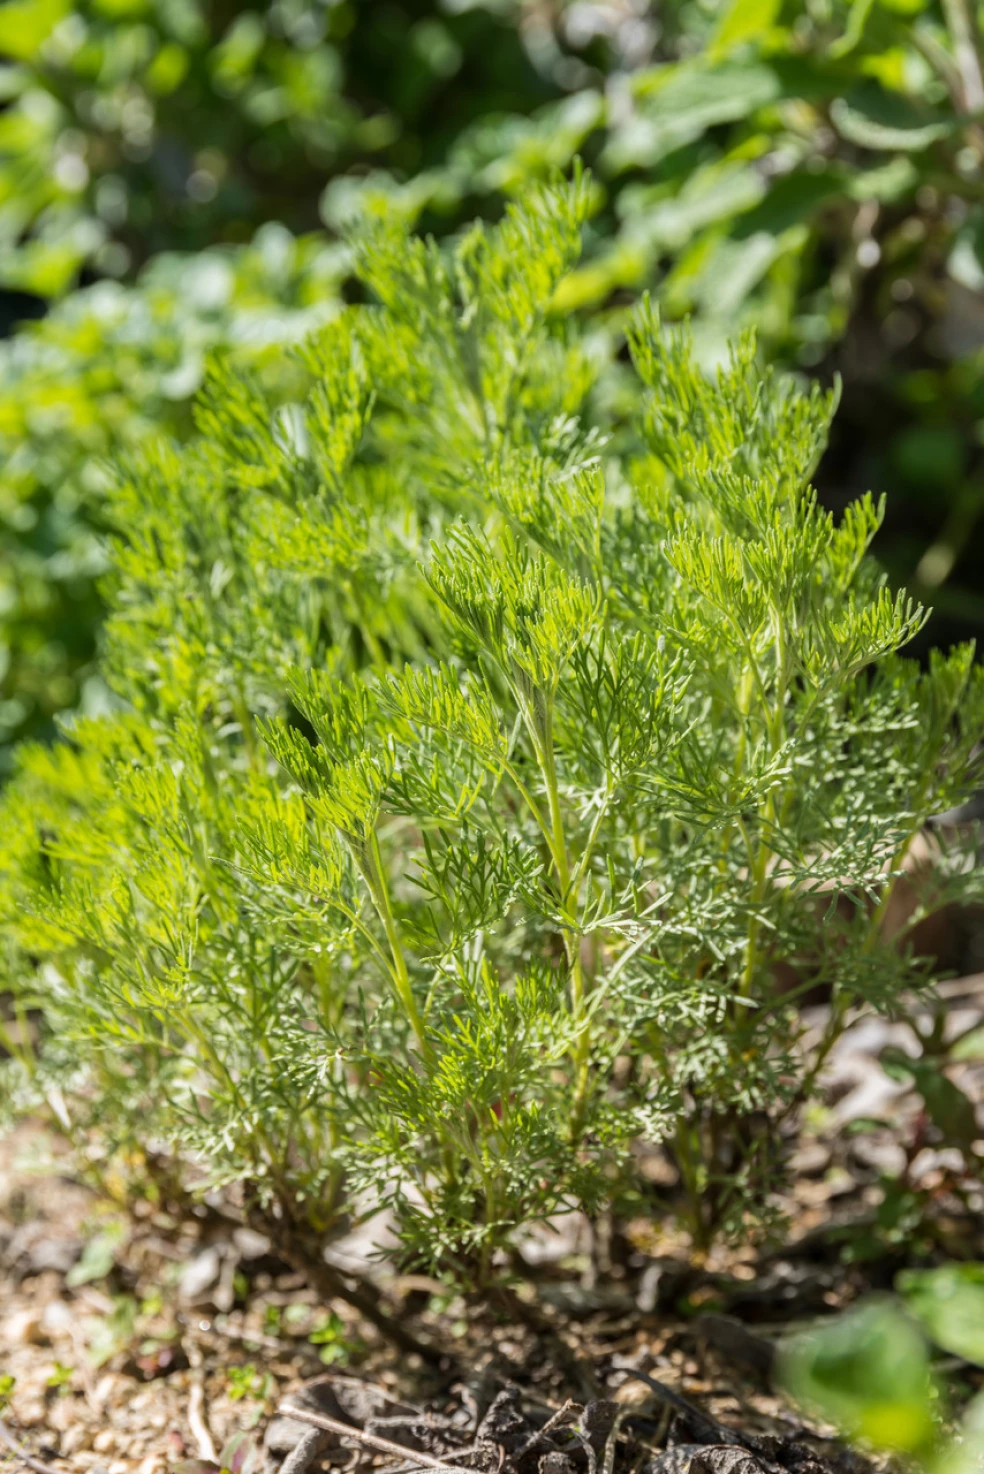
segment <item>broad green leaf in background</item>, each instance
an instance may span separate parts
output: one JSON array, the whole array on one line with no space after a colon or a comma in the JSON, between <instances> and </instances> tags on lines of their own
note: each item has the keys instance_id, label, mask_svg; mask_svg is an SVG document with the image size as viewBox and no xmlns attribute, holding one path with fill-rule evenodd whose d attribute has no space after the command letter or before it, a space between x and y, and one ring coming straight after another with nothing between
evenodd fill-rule
<instances>
[{"instance_id":1,"label":"broad green leaf in background","mask_svg":"<svg viewBox=\"0 0 984 1474\"><path fill-rule=\"evenodd\" d=\"M936 1432L935 1393L925 1341L914 1323L892 1303L877 1301L839 1317L836 1321L794 1339L783 1352L780 1375L784 1385L803 1406L838 1426L846 1435L877 1448L904 1454L918 1454L930 1445Z\"/></svg>"},{"instance_id":2,"label":"broad green leaf in background","mask_svg":"<svg viewBox=\"0 0 984 1474\"><path fill-rule=\"evenodd\" d=\"M98 1369L131 1344L136 1333L140 1305L133 1295L123 1294L114 1297L111 1310L106 1313L97 1324L88 1343L88 1356L92 1366Z\"/></svg>"},{"instance_id":3,"label":"broad green leaf in background","mask_svg":"<svg viewBox=\"0 0 984 1474\"><path fill-rule=\"evenodd\" d=\"M845 97L836 96L830 104L830 117L842 139L864 148L883 151L919 152L954 132L957 126L956 118L937 109L930 112L917 106L896 92L891 92L873 82L868 82Z\"/></svg>"},{"instance_id":4,"label":"broad green leaf in background","mask_svg":"<svg viewBox=\"0 0 984 1474\"><path fill-rule=\"evenodd\" d=\"M102 1279L109 1275L116 1262L116 1252L127 1236L127 1228L123 1219L115 1219L87 1241L80 1258L66 1274L66 1285L73 1288Z\"/></svg>"},{"instance_id":5,"label":"broad green leaf in background","mask_svg":"<svg viewBox=\"0 0 984 1474\"><path fill-rule=\"evenodd\" d=\"M923 1100L927 1114L943 1136L945 1144L970 1152L979 1136L975 1107L967 1095L944 1073L939 1061L933 1058L912 1058L895 1048L882 1051L881 1064L890 1078L903 1081L911 1078Z\"/></svg>"},{"instance_id":6,"label":"broad green leaf in background","mask_svg":"<svg viewBox=\"0 0 984 1474\"><path fill-rule=\"evenodd\" d=\"M978 1060L984 1058L984 1026L966 1035L953 1045L950 1056L956 1061L969 1060Z\"/></svg>"},{"instance_id":7,"label":"broad green leaf in background","mask_svg":"<svg viewBox=\"0 0 984 1474\"><path fill-rule=\"evenodd\" d=\"M933 1270L904 1272L897 1279L896 1286L911 1313L919 1319L934 1342L945 1350L984 1367L984 1263L954 1263Z\"/></svg>"},{"instance_id":8,"label":"broad green leaf in background","mask_svg":"<svg viewBox=\"0 0 984 1474\"><path fill-rule=\"evenodd\" d=\"M758 170L746 163L735 161L694 171L676 194L664 200L651 201L652 191L644 188L626 189L620 202L627 220L635 220L640 235L645 235L650 245L668 250L679 250L700 231L717 221L730 219L748 210L762 199L767 187Z\"/></svg>"},{"instance_id":9,"label":"broad green leaf in background","mask_svg":"<svg viewBox=\"0 0 984 1474\"><path fill-rule=\"evenodd\" d=\"M77 249L69 239L51 243L35 239L27 243L0 268L0 286L31 293L44 298L55 298L61 296L71 284L85 256L85 251Z\"/></svg>"},{"instance_id":10,"label":"broad green leaf in background","mask_svg":"<svg viewBox=\"0 0 984 1474\"><path fill-rule=\"evenodd\" d=\"M714 60L719 59L744 43L761 40L776 22L782 0L732 0L713 35L709 52Z\"/></svg>"},{"instance_id":11,"label":"broad green leaf in background","mask_svg":"<svg viewBox=\"0 0 984 1474\"><path fill-rule=\"evenodd\" d=\"M846 55L854 49L862 39L866 23L874 5L874 0L852 0L847 28L841 38L830 46L829 55L836 58Z\"/></svg>"},{"instance_id":12,"label":"broad green leaf in background","mask_svg":"<svg viewBox=\"0 0 984 1474\"><path fill-rule=\"evenodd\" d=\"M616 173L631 167L651 167L672 150L698 139L708 128L749 117L756 111L781 97L784 85L777 70L765 64L724 64L709 67L702 61L652 70L632 80L638 106L637 114L609 139L603 158L607 168Z\"/></svg>"},{"instance_id":13,"label":"broad green leaf in background","mask_svg":"<svg viewBox=\"0 0 984 1474\"><path fill-rule=\"evenodd\" d=\"M57 25L71 10L70 0L9 0L0 6L0 56L14 60L26 60L32 58Z\"/></svg>"},{"instance_id":14,"label":"broad green leaf in background","mask_svg":"<svg viewBox=\"0 0 984 1474\"><path fill-rule=\"evenodd\" d=\"M962 1419L959 1438L952 1441L935 1463L934 1474L977 1474L984 1465L984 1395L979 1394L970 1404Z\"/></svg>"}]
</instances>

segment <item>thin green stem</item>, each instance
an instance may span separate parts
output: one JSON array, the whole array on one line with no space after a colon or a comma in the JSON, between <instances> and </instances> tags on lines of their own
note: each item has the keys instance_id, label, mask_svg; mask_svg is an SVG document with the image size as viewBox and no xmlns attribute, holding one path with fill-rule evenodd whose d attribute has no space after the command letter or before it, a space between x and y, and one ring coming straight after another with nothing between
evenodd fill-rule
<instances>
[{"instance_id":1,"label":"thin green stem","mask_svg":"<svg viewBox=\"0 0 984 1474\"><path fill-rule=\"evenodd\" d=\"M554 845L554 835L539 806L513 764L506 760L503 764L503 769L508 775L525 803L538 826L550 851L551 857L556 866L557 862Z\"/></svg>"},{"instance_id":2,"label":"thin green stem","mask_svg":"<svg viewBox=\"0 0 984 1474\"><path fill-rule=\"evenodd\" d=\"M368 860L364 873L387 938L392 958L394 983L401 1003L424 1057L431 1059L433 1052L414 994L402 942L393 912L383 863L375 830L371 830L368 843Z\"/></svg>"},{"instance_id":3,"label":"thin green stem","mask_svg":"<svg viewBox=\"0 0 984 1474\"><path fill-rule=\"evenodd\" d=\"M740 986L740 996L746 999L750 996L759 959L759 943L761 923L754 909L763 901L767 887L769 862L774 852L767 838L760 835L752 867L752 913L750 917L745 965ZM785 740L785 708L790 677L788 648L782 625L782 616L777 611L773 625L777 656L777 676L775 693L771 702L767 702L764 712L771 757L776 758ZM778 817L774 788L767 795L763 817L766 833L776 825Z\"/></svg>"},{"instance_id":4,"label":"thin green stem","mask_svg":"<svg viewBox=\"0 0 984 1474\"><path fill-rule=\"evenodd\" d=\"M533 714L529 712L528 727L543 778L547 798L552 842L552 849L563 903L566 908L568 902L571 884L570 868L560 800L552 732L553 696L550 692L545 701L545 713L542 733L538 730Z\"/></svg>"},{"instance_id":5,"label":"thin green stem","mask_svg":"<svg viewBox=\"0 0 984 1474\"><path fill-rule=\"evenodd\" d=\"M571 883L572 893L576 895L587 872L601 826L608 812L612 795L607 791L599 805L580 858L571 877Z\"/></svg>"},{"instance_id":6,"label":"thin green stem","mask_svg":"<svg viewBox=\"0 0 984 1474\"><path fill-rule=\"evenodd\" d=\"M517 692L517 698L542 774L550 819L550 845L565 913L576 902L561 806L553 739L553 692L545 695L543 727L541 732L529 703ZM581 1136L590 1076L590 1032L584 1016L586 996L586 982L581 951L581 933L575 928L564 929L564 941L569 969L572 1019L579 1025L573 1056L575 1087L571 1127L572 1140L577 1141ZM583 865L577 872L579 884Z\"/></svg>"}]
</instances>

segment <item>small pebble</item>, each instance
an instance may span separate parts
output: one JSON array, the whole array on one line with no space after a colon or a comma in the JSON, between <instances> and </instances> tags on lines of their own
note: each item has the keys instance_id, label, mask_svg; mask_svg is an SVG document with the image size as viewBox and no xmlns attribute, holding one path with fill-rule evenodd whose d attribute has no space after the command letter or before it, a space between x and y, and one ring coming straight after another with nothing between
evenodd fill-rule
<instances>
[{"instance_id":1,"label":"small pebble","mask_svg":"<svg viewBox=\"0 0 984 1474\"><path fill-rule=\"evenodd\" d=\"M65 1457L74 1455L91 1446L93 1436L92 1429L80 1423L76 1423L66 1431L61 1441L61 1454Z\"/></svg>"},{"instance_id":2,"label":"small pebble","mask_svg":"<svg viewBox=\"0 0 984 1474\"><path fill-rule=\"evenodd\" d=\"M56 1431L63 1432L76 1425L78 1414L76 1399L69 1395L65 1395L54 1398L49 1408L47 1416L49 1426Z\"/></svg>"},{"instance_id":3,"label":"small pebble","mask_svg":"<svg viewBox=\"0 0 984 1474\"><path fill-rule=\"evenodd\" d=\"M47 1409L43 1398L39 1400L32 1398L15 1400L14 1407L19 1422L26 1426L32 1426L42 1423L46 1420Z\"/></svg>"},{"instance_id":4,"label":"small pebble","mask_svg":"<svg viewBox=\"0 0 984 1474\"><path fill-rule=\"evenodd\" d=\"M49 1335L62 1335L70 1332L75 1318L70 1306L63 1300L57 1299L48 1303L44 1308L41 1318L41 1324L43 1331Z\"/></svg>"},{"instance_id":5,"label":"small pebble","mask_svg":"<svg viewBox=\"0 0 984 1474\"><path fill-rule=\"evenodd\" d=\"M108 1373L101 1377L95 1387L93 1396L96 1404L101 1407L106 1403L115 1388L118 1378L113 1373Z\"/></svg>"},{"instance_id":6,"label":"small pebble","mask_svg":"<svg viewBox=\"0 0 984 1474\"><path fill-rule=\"evenodd\" d=\"M26 1344L40 1344L47 1339L43 1332L41 1316L34 1309L23 1309L6 1318L2 1325L2 1340L7 1344L14 1347Z\"/></svg>"}]
</instances>

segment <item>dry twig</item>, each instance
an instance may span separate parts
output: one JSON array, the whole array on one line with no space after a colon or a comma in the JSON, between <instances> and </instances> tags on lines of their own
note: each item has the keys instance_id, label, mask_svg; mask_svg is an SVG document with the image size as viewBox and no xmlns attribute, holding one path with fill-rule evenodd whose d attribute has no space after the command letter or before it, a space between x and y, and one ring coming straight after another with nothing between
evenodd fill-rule
<instances>
[{"instance_id":1,"label":"dry twig","mask_svg":"<svg viewBox=\"0 0 984 1474\"><path fill-rule=\"evenodd\" d=\"M601 1469L601 1474L613 1474L615 1453L622 1423L630 1413L630 1408L622 1407L617 1410L605 1445Z\"/></svg>"},{"instance_id":2,"label":"dry twig","mask_svg":"<svg viewBox=\"0 0 984 1474\"><path fill-rule=\"evenodd\" d=\"M204 1388L203 1359L201 1351L193 1339L187 1338L185 1342L191 1370L191 1387L188 1404L188 1424L197 1446L199 1457L206 1461L218 1464L218 1455L204 1415Z\"/></svg>"},{"instance_id":3,"label":"dry twig","mask_svg":"<svg viewBox=\"0 0 984 1474\"><path fill-rule=\"evenodd\" d=\"M544 1437L558 1427L561 1422L574 1411L580 1411L580 1405L569 1398L547 1421L542 1427L534 1431L522 1446L516 1451L515 1458L520 1459Z\"/></svg>"},{"instance_id":4,"label":"dry twig","mask_svg":"<svg viewBox=\"0 0 984 1474\"><path fill-rule=\"evenodd\" d=\"M280 1468L280 1474L305 1474L310 1465L322 1450L323 1442L322 1431L312 1427L298 1442L293 1449L286 1457Z\"/></svg>"},{"instance_id":5,"label":"dry twig","mask_svg":"<svg viewBox=\"0 0 984 1474\"><path fill-rule=\"evenodd\" d=\"M37 1474L57 1474L56 1470L50 1465L28 1453L16 1440L4 1422L0 1418L0 1441L10 1452L14 1457Z\"/></svg>"},{"instance_id":6,"label":"dry twig","mask_svg":"<svg viewBox=\"0 0 984 1474\"><path fill-rule=\"evenodd\" d=\"M436 1458L422 1451L412 1450L403 1445L367 1432L355 1426L319 1413L312 1412L288 1400L281 1403L278 1410L283 1416L294 1418L346 1438L350 1438L364 1447L398 1458L403 1461L434 1470L441 1474L462 1474L461 1468Z\"/></svg>"},{"instance_id":7,"label":"dry twig","mask_svg":"<svg viewBox=\"0 0 984 1474\"><path fill-rule=\"evenodd\" d=\"M664 1405L683 1415L696 1428L700 1428L702 1437L707 1437L709 1442L731 1445L739 1445L752 1450L752 1445L746 1437L737 1430L724 1425L676 1391L646 1373L632 1369L625 1372L626 1377L640 1381L652 1390ZM628 1417L635 1416L630 1410Z\"/></svg>"}]
</instances>

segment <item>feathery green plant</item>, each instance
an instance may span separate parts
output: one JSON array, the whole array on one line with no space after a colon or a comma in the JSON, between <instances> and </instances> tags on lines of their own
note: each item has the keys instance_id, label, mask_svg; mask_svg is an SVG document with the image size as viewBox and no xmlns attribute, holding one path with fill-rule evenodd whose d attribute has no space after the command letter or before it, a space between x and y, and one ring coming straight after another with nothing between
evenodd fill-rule
<instances>
[{"instance_id":1,"label":"feathery green plant","mask_svg":"<svg viewBox=\"0 0 984 1474\"><path fill-rule=\"evenodd\" d=\"M104 281L69 295L44 318L0 343L0 782L8 776L12 746L20 739L53 737L55 715L69 706L93 707L93 673L101 610L95 582L105 568L100 531L105 458L160 432L183 439L194 433L190 405L202 382L206 352L222 347L260 372L270 359L273 378L289 368L278 346L304 337L336 310L346 251L320 237L295 238L280 226L267 225L248 246L158 257L131 287Z\"/></svg>"},{"instance_id":2,"label":"feathery green plant","mask_svg":"<svg viewBox=\"0 0 984 1474\"><path fill-rule=\"evenodd\" d=\"M558 284L575 261L589 192L580 178L530 191L494 230L476 225L449 254L383 217L357 243L358 270L371 304L348 309L296 352L297 402L273 402L241 367L215 360L197 410L198 438L186 447L159 440L128 459L113 494L111 609L103 667L119 710L71 725L56 748L27 747L3 804L4 908L13 986L45 1015L40 1044L11 1029L7 1077L14 1106L48 1096L68 1121L114 1146L171 1150L194 1187L236 1184L246 1210L314 1274L324 1242L354 1216L390 1208L402 1256L472 1284L488 1282L523 1226L571 1205L658 1206L637 1167L639 1143L661 1143L677 1164L696 1241L742 1229L767 1210L782 1152L782 1124L809 1096L826 1052L855 1004L888 1007L927 971L882 921L908 848L927 816L956 802L971 779L984 708L984 681L965 647L921 670L896 653L920 626L923 611L889 593L867 554L882 506L867 496L835 521L809 489L835 400L760 370L747 338L713 381L696 368L685 332L667 332L643 303L629 333L637 387L632 423L605 424L593 341L550 309ZM828 1033L813 1051L802 1048L798 996L823 984L834 999ZM970 859L948 851L932 904L975 883Z\"/></svg>"}]
</instances>

